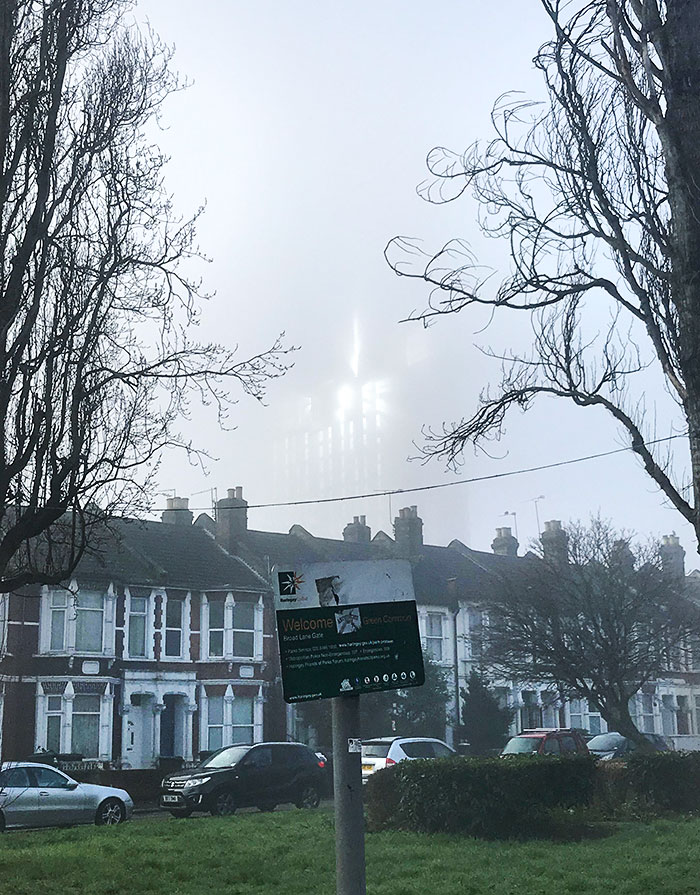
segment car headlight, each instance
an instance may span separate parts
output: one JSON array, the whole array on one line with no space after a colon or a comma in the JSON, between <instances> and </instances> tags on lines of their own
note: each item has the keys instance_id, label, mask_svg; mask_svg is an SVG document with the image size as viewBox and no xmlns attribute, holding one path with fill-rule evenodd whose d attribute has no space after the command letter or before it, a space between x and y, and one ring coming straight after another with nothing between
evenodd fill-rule
<instances>
[{"instance_id":1,"label":"car headlight","mask_svg":"<svg viewBox=\"0 0 700 895\"><path fill-rule=\"evenodd\" d=\"M184 788L188 788L205 784L212 778L209 777L205 777L201 778L198 778L186 780L184 784Z\"/></svg>"}]
</instances>

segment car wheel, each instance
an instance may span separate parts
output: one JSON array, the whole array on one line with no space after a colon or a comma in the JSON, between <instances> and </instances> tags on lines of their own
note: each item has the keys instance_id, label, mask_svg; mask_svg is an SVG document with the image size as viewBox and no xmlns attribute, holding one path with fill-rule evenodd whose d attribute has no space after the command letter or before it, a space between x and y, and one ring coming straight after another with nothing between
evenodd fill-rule
<instances>
[{"instance_id":1,"label":"car wheel","mask_svg":"<svg viewBox=\"0 0 700 895\"><path fill-rule=\"evenodd\" d=\"M125 809L124 805L119 799L113 798L109 798L100 804L96 812L95 823L98 825L113 825L122 823L125 819Z\"/></svg>"},{"instance_id":2,"label":"car wheel","mask_svg":"<svg viewBox=\"0 0 700 895\"><path fill-rule=\"evenodd\" d=\"M175 818L188 818L192 813L192 808L184 808L182 809L172 809L168 812Z\"/></svg>"},{"instance_id":3,"label":"car wheel","mask_svg":"<svg viewBox=\"0 0 700 895\"><path fill-rule=\"evenodd\" d=\"M320 794L318 788L312 784L308 784L302 788L297 802L295 803L297 808L303 809L301 808L313 809L318 807L320 803Z\"/></svg>"},{"instance_id":4,"label":"car wheel","mask_svg":"<svg viewBox=\"0 0 700 895\"><path fill-rule=\"evenodd\" d=\"M274 811L276 807L276 803L267 803L265 804L261 804L257 806L258 810L262 812L270 812Z\"/></svg>"},{"instance_id":5,"label":"car wheel","mask_svg":"<svg viewBox=\"0 0 700 895\"><path fill-rule=\"evenodd\" d=\"M216 816L229 816L234 814L237 808L233 793L229 790L220 790L217 794L216 792L212 798L210 810L211 815Z\"/></svg>"},{"instance_id":6,"label":"car wheel","mask_svg":"<svg viewBox=\"0 0 700 895\"><path fill-rule=\"evenodd\" d=\"M5 830L5 820L3 812L0 811L0 833L3 833Z\"/></svg>"}]
</instances>

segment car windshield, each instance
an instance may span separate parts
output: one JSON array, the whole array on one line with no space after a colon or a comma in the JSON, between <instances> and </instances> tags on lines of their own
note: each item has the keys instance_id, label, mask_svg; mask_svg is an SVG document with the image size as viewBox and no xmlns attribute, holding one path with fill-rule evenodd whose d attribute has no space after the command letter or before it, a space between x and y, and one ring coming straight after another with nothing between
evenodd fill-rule
<instances>
[{"instance_id":1,"label":"car windshield","mask_svg":"<svg viewBox=\"0 0 700 895\"><path fill-rule=\"evenodd\" d=\"M382 758L387 757L391 743L377 743L369 742L362 744L362 755L366 757L377 757Z\"/></svg>"},{"instance_id":2,"label":"car windshield","mask_svg":"<svg viewBox=\"0 0 700 895\"><path fill-rule=\"evenodd\" d=\"M625 738L617 733L607 733L598 735L588 741L588 747L589 751L611 751L615 750L624 744Z\"/></svg>"},{"instance_id":3,"label":"car windshield","mask_svg":"<svg viewBox=\"0 0 700 895\"><path fill-rule=\"evenodd\" d=\"M525 754L537 751L542 741L542 737L512 737L503 750L503 754Z\"/></svg>"},{"instance_id":4,"label":"car windshield","mask_svg":"<svg viewBox=\"0 0 700 895\"><path fill-rule=\"evenodd\" d=\"M215 768L232 767L251 750L252 746L232 746L223 749L206 758L198 767L201 768Z\"/></svg>"}]
</instances>

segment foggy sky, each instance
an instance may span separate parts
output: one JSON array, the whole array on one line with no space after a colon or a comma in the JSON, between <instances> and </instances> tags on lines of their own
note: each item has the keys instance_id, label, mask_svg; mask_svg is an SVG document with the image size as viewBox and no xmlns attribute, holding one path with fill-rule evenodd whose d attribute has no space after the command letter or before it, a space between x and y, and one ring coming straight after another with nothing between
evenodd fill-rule
<instances>
[{"instance_id":1,"label":"foggy sky","mask_svg":"<svg viewBox=\"0 0 700 895\"><path fill-rule=\"evenodd\" d=\"M507 244L479 237L474 203L468 196L448 206L432 207L416 196L415 187L425 176L425 154L437 144L461 151L476 139L490 139L490 107L500 94L513 89L541 99L544 89L530 59L550 34L536 0L501 0L496 9L474 2L391 0L238 2L234 0L140 0L135 13L176 49L174 67L193 84L168 101L158 142L171 157L166 179L177 208L186 214L207 202L197 233L200 247L213 261L199 271L215 297L205 306L197 337L240 345L241 357L261 351L284 329L288 343L300 346L293 371L270 387L266 407L242 397L231 418L235 431L220 432L212 412L196 411L182 431L218 459L208 461L209 476L179 453L165 456L159 478L164 493L188 497L195 516L237 484L250 504L342 496L332 482L295 484L294 473L273 475L274 443L297 426L304 406L332 415L333 394L350 396L367 383L386 384L382 437L385 458L372 490L415 487L459 479L438 463L407 462L422 427L471 415L479 392L499 375L498 364L483 357L473 343L501 349L524 342L530 330L526 315L498 313L492 322L484 310L444 318L428 329L398 321L426 303L427 288L394 275L382 257L385 244L395 234L421 238L434 249L456 235L468 239L484 264L508 271ZM364 514L373 531L388 531L399 507L417 504L427 543L445 544L455 537L475 548L489 550L497 526L517 527L522 549L537 533L534 498L544 495L538 504L540 519L585 519L597 512L644 538L676 531L687 551L687 569L699 566L691 528L668 506L630 453L567 467L420 493L314 506L249 511L250 527L286 531L296 521L315 534L337 538L354 515ZM550 400L508 420L506 437L485 455L467 451L461 478L492 475L606 451L628 444L621 432L601 413ZM675 449L683 459L686 445L678 440ZM664 400L660 383L650 394Z\"/></svg>"}]
</instances>

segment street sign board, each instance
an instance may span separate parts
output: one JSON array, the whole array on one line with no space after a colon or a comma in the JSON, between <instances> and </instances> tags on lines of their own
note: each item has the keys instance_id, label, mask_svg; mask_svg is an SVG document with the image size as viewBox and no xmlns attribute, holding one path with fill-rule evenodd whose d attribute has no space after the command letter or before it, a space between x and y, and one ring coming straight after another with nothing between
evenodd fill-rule
<instances>
[{"instance_id":1,"label":"street sign board","mask_svg":"<svg viewBox=\"0 0 700 895\"><path fill-rule=\"evenodd\" d=\"M418 686L424 684L424 670L410 564L404 560L303 563L275 569L277 619L284 697L289 703L354 694Z\"/></svg>"}]
</instances>

